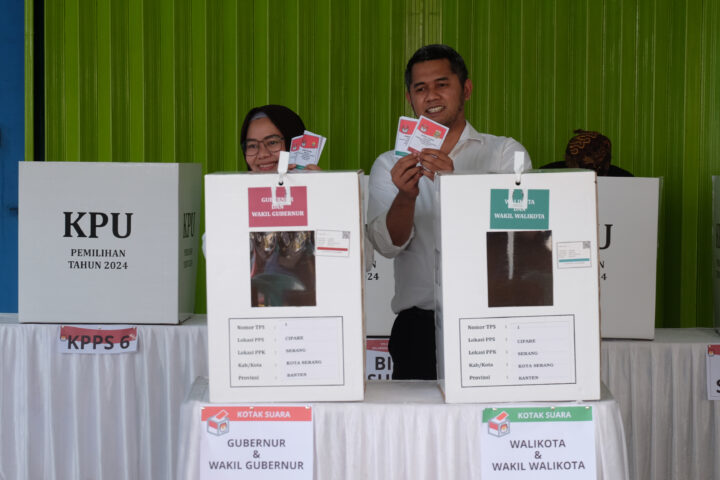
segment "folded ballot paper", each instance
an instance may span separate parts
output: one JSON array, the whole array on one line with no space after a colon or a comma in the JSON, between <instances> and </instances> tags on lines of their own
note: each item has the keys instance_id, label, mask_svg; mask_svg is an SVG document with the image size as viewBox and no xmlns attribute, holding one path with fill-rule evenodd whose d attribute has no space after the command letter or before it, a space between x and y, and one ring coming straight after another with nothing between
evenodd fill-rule
<instances>
[{"instance_id":1,"label":"folded ballot paper","mask_svg":"<svg viewBox=\"0 0 720 480\"><path fill-rule=\"evenodd\" d=\"M409 117L401 116L399 120L397 129L394 155L396 160L407 155L411 152L420 151L425 148L440 149L447 134L448 128L423 116L418 119L414 119Z\"/></svg>"},{"instance_id":2,"label":"folded ballot paper","mask_svg":"<svg viewBox=\"0 0 720 480\"><path fill-rule=\"evenodd\" d=\"M326 141L325 137L306 130L303 135L292 138L291 143L291 147L289 163L296 165L296 168L302 169L306 166L312 164L317 164L323 150Z\"/></svg>"}]
</instances>

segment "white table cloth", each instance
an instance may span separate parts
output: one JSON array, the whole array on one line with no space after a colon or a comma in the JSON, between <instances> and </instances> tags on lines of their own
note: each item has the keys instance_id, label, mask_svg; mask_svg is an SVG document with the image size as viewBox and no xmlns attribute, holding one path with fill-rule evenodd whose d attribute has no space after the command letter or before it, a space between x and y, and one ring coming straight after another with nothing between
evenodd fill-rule
<instances>
[{"instance_id":1,"label":"white table cloth","mask_svg":"<svg viewBox=\"0 0 720 480\"><path fill-rule=\"evenodd\" d=\"M64 480L87 479L150 480L175 478L179 409L195 378L208 373L206 321L204 317L194 317L179 326L138 325L139 344L137 353L108 355L59 354L56 349L60 325L17 324L17 315L0 315L0 480Z\"/></svg>"},{"instance_id":2,"label":"white table cloth","mask_svg":"<svg viewBox=\"0 0 720 480\"><path fill-rule=\"evenodd\" d=\"M405 381L401 382L368 382L364 402L350 403L313 403L315 446L315 480L352 480L379 479L398 480L479 479L481 468L480 440L483 409L490 405L476 404L445 404L435 381ZM595 436L599 479L614 480L628 479L625 440L618 405L604 387L601 401L578 403L556 402L552 405L592 405L596 425ZM193 480L199 478L199 441L206 430L200 420L202 407L209 403L207 378L198 378L181 409L178 478Z\"/></svg>"},{"instance_id":3,"label":"white table cloth","mask_svg":"<svg viewBox=\"0 0 720 480\"><path fill-rule=\"evenodd\" d=\"M602 379L620 405L628 443L630 478L654 480L701 480L720 479L720 402L707 401L705 353L707 344L720 344L720 337L711 329L656 329L654 341L605 340L602 345Z\"/></svg>"},{"instance_id":4,"label":"white table cloth","mask_svg":"<svg viewBox=\"0 0 720 480\"><path fill-rule=\"evenodd\" d=\"M140 343L138 353L106 356L62 355L54 351L59 332L59 325L17 324L17 315L0 315L0 480L71 479L152 480L176 478L180 407L197 376L208 376L206 319L197 315L180 326L139 326ZM604 341L602 345L602 378L619 405L627 438L630 478L654 480L720 479L720 403L707 401L705 378L705 349L707 344L720 344L720 337L709 329L657 329L655 341ZM374 455L384 462L399 448L396 444L387 451L377 451ZM373 404L372 391L368 389L368 403Z\"/></svg>"}]
</instances>

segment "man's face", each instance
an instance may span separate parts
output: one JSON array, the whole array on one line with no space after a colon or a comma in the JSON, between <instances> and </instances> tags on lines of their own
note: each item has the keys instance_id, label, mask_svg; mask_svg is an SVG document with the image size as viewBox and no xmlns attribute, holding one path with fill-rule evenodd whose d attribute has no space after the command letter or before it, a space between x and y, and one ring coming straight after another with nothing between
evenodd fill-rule
<instances>
[{"instance_id":1,"label":"man's face","mask_svg":"<svg viewBox=\"0 0 720 480\"><path fill-rule=\"evenodd\" d=\"M458 76L451 69L449 59L439 59L416 63L412 68L412 79L409 91L405 95L417 116L423 115L448 127L463 127L465 119L464 112L464 102L469 99L472 89L472 82L467 78L465 85L461 85Z\"/></svg>"}]
</instances>

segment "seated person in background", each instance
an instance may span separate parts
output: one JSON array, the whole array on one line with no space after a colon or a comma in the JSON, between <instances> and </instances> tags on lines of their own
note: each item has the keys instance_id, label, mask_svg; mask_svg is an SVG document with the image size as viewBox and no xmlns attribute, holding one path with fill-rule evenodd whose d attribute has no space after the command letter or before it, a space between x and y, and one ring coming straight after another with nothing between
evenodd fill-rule
<instances>
[{"instance_id":1,"label":"seated person in background","mask_svg":"<svg viewBox=\"0 0 720 480\"><path fill-rule=\"evenodd\" d=\"M289 108L281 105L266 105L251 109L246 115L241 128L241 145L247 166L248 171L261 171L272 172L277 171L280 150L290 151L291 138L304 134L305 126L301 118ZM317 165L308 165L304 168L310 170L321 170ZM289 170L295 169L295 164L290 164Z\"/></svg>"},{"instance_id":2,"label":"seated person in background","mask_svg":"<svg viewBox=\"0 0 720 480\"><path fill-rule=\"evenodd\" d=\"M579 168L595 170L598 176L609 176L630 177L634 176L629 172L619 167L611 165L611 143L609 138L597 132L578 129L574 131L576 135L571 138L566 148L565 156L565 160L548 164L541 167L541 169L564 168Z\"/></svg>"}]
</instances>

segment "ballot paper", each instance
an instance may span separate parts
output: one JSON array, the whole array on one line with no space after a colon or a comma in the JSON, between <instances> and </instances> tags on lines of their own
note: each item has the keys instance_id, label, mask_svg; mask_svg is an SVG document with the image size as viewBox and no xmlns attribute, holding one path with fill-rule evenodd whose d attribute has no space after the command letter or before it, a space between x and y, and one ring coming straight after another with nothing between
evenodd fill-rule
<instances>
[{"instance_id":1,"label":"ballot paper","mask_svg":"<svg viewBox=\"0 0 720 480\"><path fill-rule=\"evenodd\" d=\"M418 122L418 120L410 117L400 116L398 123L398 127L396 136L394 156L398 159L409 154L408 148L408 144Z\"/></svg>"},{"instance_id":2,"label":"ballot paper","mask_svg":"<svg viewBox=\"0 0 720 480\"><path fill-rule=\"evenodd\" d=\"M433 121L428 118L421 116L418 120L417 126L409 139L407 148L409 152L418 152L426 148L440 149L443 143L449 129L443 125Z\"/></svg>"},{"instance_id":3,"label":"ballot paper","mask_svg":"<svg viewBox=\"0 0 720 480\"><path fill-rule=\"evenodd\" d=\"M320 157L326 141L326 138L321 135L305 130L303 135L292 138L289 164L295 164L297 168L303 168L308 165L318 163Z\"/></svg>"}]
</instances>

